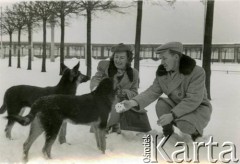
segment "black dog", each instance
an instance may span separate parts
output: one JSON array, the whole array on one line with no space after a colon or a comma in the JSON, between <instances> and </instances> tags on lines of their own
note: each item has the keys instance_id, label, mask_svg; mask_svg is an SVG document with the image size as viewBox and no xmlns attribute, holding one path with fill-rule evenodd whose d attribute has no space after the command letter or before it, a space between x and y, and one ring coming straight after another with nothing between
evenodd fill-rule
<instances>
[{"instance_id":1,"label":"black dog","mask_svg":"<svg viewBox=\"0 0 240 164\"><path fill-rule=\"evenodd\" d=\"M54 94L58 94L75 95L78 84L84 82L88 81L89 79L90 78L85 75L81 74L81 73L82 72L78 71L80 63L77 64L77 65L72 68L74 69L69 69L68 67L63 64L61 64L61 69L63 70L63 74L59 82L56 86L43 88L38 87L34 86L22 85L14 86L8 89L5 94L2 107L0 109L0 114L2 114L7 110L9 116L11 115L15 115L15 116L19 115L23 107L30 107L34 102L36 100L41 97L50 95ZM9 119L5 130L7 138L11 139L11 130L14 124L14 120L10 119ZM59 136L63 138L59 138L60 142L61 143L66 142L65 136L66 130L66 124L64 124L63 127L62 135Z\"/></svg>"},{"instance_id":2,"label":"black dog","mask_svg":"<svg viewBox=\"0 0 240 164\"><path fill-rule=\"evenodd\" d=\"M19 119L18 117L13 117L11 118L23 125L28 125L32 122L29 136L23 146L24 150L24 160L27 161L28 159L28 153L30 148L33 143L42 132L45 132L45 144L43 148L43 153L47 158L51 158L51 148L56 138L62 124L64 120L69 120L73 123L78 124L91 124L93 125L98 148L104 153L106 148L106 140L105 136L108 117L115 99L115 92L112 79L104 78L100 83L96 89L91 93L79 96L61 95L52 95L40 98L32 105L30 113L26 116Z\"/></svg>"}]
</instances>

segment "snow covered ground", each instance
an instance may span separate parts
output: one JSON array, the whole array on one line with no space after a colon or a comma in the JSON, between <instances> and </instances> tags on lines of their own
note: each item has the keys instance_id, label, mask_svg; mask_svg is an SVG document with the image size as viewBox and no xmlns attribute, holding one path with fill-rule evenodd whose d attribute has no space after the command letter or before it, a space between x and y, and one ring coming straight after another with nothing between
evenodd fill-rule
<instances>
[{"instance_id":1,"label":"snow covered ground","mask_svg":"<svg viewBox=\"0 0 240 164\"><path fill-rule=\"evenodd\" d=\"M48 160L44 159L41 150L44 143L44 137L42 136L35 142L30 150L29 157L29 163L91 163L143 163L143 148L141 136L137 136L135 132L123 131L122 135L112 134L107 135L107 150L104 156L96 147L94 135L89 132L89 126L68 124L67 135L67 140L71 145L66 144L61 145L56 141L52 149L53 160ZM240 72L228 72L225 70L232 71L240 71L240 64L230 64L214 63L212 66L212 76L211 80L212 86L211 90L213 110L211 121L205 131L206 136L212 135L214 142L218 142L219 146L213 149L214 154L213 157L217 159L220 151L229 149L229 147L222 148L222 143L228 141L236 144L237 157L240 158L240 131ZM56 85L60 78L59 73L59 58L53 64L47 59L47 73L41 73L41 60L36 58L33 62L33 67L31 71L27 70L27 57L21 58L21 69L17 69L16 65L17 58L13 58L13 66L8 68L8 59L0 59L0 106L2 103L4 94L7 89L14 85L25 84L45 87ZM4 128L7 122L4 118L6 113L0 116L0 163L18 163L22 162L22 146L28 135L29 126L25 127L16 124L12 132L13 140L9 140L5 138ZM153 81L159 61L147 60L142 60L140 64L141 65L140 74L140 87L139 92L145 90ZM156 101L147 107L149 119L153 130L161 133L161 128L156 124L157 120L154 108ZM79 85L77 95L89 92L89 82ZM200 148L201 155L200 156L200 163L208 163L206 154L207 148ZM67 66L72 67L78 62L78 59L68 59L64 62ZM86 70L85 61L81 59L80 71L85 74ZM180 150L167 142L166 147L167 151ZM95 73L98 60L93 60L93 74ZM191 155L192 143L187 139ZM159 162L166 163L161 156L158 156ZM226 154L226 158L230 158L230 154ZM201 66L201 61L196 62ZM176 130L178 134L180 131ZM26 113L30 110L26 110Z\"/></svg>"}]
</instances>

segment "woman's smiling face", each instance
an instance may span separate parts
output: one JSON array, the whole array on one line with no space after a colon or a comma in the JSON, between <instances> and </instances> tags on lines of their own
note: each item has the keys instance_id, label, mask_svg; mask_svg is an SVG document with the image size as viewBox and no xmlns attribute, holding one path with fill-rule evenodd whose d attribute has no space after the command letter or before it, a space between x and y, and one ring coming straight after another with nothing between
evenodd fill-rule
<instances>
[{"instance_id":1,"label":"woman's smiling face","mask_svg":"<svg viewBox=\"0 0 240 164\"><path fill-rule=\"evenodd\" d=\"M127 53L125 52L115 52L114 57L114 63L118 70L119 69L126 69L127 61L128 63Z\"/></svg>"}]
</instances>

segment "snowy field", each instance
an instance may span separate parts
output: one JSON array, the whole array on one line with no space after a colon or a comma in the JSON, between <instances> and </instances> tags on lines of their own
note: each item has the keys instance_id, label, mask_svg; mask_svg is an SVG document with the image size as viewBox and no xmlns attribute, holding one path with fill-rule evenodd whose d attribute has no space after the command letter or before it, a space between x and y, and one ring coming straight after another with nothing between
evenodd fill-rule
<instances>
[{"instance_id":1,"label":"snowy field","mask_svg":"<svg viewBox=\"0 0 240 164\"><path fill-rule=\"evenodd\" d=\"M89 133L89 126L68 124L67 133L67 140L71 145L66 144L60 145L57 140L53 146L52 153L53 159L47 161L43 156L41 150L44 143L44 136L39 137L30 149L29 158L29 163L82 163L143 163L143 139L134 132L124 131L119 135L110 133L107 137L107 150L104 156L96 147L95 139L93 134ZM212 75L211 82L212 87L211 91L213 110L211 121L204 132L205 138L211 135L214 141L219 143L219 147L214 147L213 152L213 158L219 159L218 155L221 150L229 149L229 147L221 147L222 143L228 141L236 144L237 157L240 158L240 131L240 72L235 72L240 70L240 64L226 64L214 63L212 66ZM11 86L23 84L39 86L43 87L56 85L60 78L59 73L59 58L53 64L47 58L47 73L41 73L41 60L36 58L33 62L33 67L31 71L27 70L27 57L21 58L21 69L17 69L16 65L17 58L13 58L13 66L8 68L8 59L0 59L0 105L2 104L4 93ZM7 122L4 118L6 113L0 116L0 163L22 163L22 146L28 135L29 130L29 126L25 127L16 124L13 128L12 132L13 140L6 140L4 130ZM139 92L145 90L153 81L159 61L147 60L142 60L140 64L141 65L140 74L140 85ZM156 124L157 119L154 107L156 102L147 107L149 119L153 130L161 133L161 128ZM89 86L89 82L79 85L76 95L81 95L90 91ZM208 163L206 154L207 148L200 148L200 163ZM66 66L73 67L78 61L78 59L69 59L65 61ZM80 70L84 75L86 72L85 61L81 59ZM178 150L168 142L166 146L167 151ZM92 73L95 73L98 60L93 60L93 64ZM182 138L189 144L190 154L191 155L192 148L190 139ZM167 163L158 155L159 163ZM230 159L230 153L225 157ZM201 61L197 61L198 65L201 65ZM29 110L27 108L25 115ZM177 129L177 133L181 135ZM226 70L230 71L228 74Z\"/></svg>"}]
</instances>

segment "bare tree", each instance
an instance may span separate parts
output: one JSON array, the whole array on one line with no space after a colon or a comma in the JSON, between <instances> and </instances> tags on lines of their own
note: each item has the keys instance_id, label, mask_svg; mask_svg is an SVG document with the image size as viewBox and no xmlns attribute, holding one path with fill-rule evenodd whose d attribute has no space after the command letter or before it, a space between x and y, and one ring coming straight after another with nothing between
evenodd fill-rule
<instances>
[{"instance_id":1,"label":"bare tree","mask_svg":"<svg viewBox=\"0 0 240 164\"><path fill-rule=\"evenodd\" d=\"M9 36L9 59L8 66L11 67L12 65L12 35L15 30L16 30L15 21L14 17L13 16L11 11L7 8L3 15L3 18L1 24L2 22L3 32L4 34L8 34Z\"/></svg>"},{"instance_id":2,"label":"bare tree","mask_svg":"<svg viewBox=\"0 0 240 164\"><path fill-rule=\"evenodd\" d=\"M73 14L77 14L82 10L80 6L79 5L78 1L55 1L51 3L54 3L54 11L56 16L60 18L61 35L60 48L60 66L63 62L64 64L64 43L65 27L66 17L72 16L70 15ZM60 69L60 76L62 73L62 69Z\"/></svg>"},{"instance_id":3,"label":"bare tree","mask_svg":"<svg viewBox=\"0 0 240 164\"><path fill-rule=\"evenodd\" d=\"M97 11L108 12L114 11L120 13L124 13L120 11L119 8L124 8L120 6L115 2L110 0L105 1L99 0L92 1L88 0L81 0L80 3L80 7L86 12L85 16L87 17L87 46L86 51L87 69L87 74L90 78L91 76L91 27L92 17Z\"/></svg>"},{"instance_id":4,"label":"bare tree","mask_svg":"<svg viewBox=\"0 0 240 164\"><path fill-rule=\"evenodd\" d=\"M141 37L142 21L143 4L143 0L136 0L137 4L137 14L136 27L135 44L135 51L134 64L134 68L138 70L139 72L139 67L140 67L139 63L140 59L141 43ZM155 5L164 6L161 4L165 1L159 1L145 0L144 3L149 3L153 5ZM173 7L176 2L176 0L165 0L166 4Z\"/></svg>"},{"instance_id":5,"label":"bare tree","mask_svg":"<svg viewBox=\"0 0 240 164\"><path fill-rule=\"evenodd\" d=\"M211 61L212 43L212 31L213 27L214 11L214 0L207 0L207 5L206 9L205 22L204 41L203 50L203 61L202 66L204 69L206 73L206 79L205 84L206 82L206 87L208 95L208 98L211 99L210 89L211 73Z\"/></svg>"},{"instance_id":6,"label":"bare tree","mask_svg":"<svg viewBox=\"0 0 240 164\"><path fill-rule=\"evenodd\" d=\"M31 70L32 64L32 33L33 27L36 26L38 21L39 21L39 17L35 16L36 14L34 7L35 3L33 1L27 2L23 1L25 2L20 2L18 7L20 7L22 11L22 18L23 16L27 27L28 35L28 65L27 69L30 70Z\"/></svg>"},{"instance_id":7,"label":"bare tree","mask_svg":"<svg viewBox=\"0 0 240 164\"><path fill-rule=\"evenodd\" d=\"M142 19L142 10L143 2L142 0L138 0L137 3L137 15L136 28L135 43L135 51L134 64L134 68L138 70L139 72L139 65L140 55L141 39L141 35Z\"/></svg>"},{"instance_id":8,"label":"bare tree","mask_svg":"<svg viewBox=\"0 0 240 164\"><path fill-rule=\"evenodd\" d=\"M51 49L50 53L51 51L50 55L51 53L50 58L51 58L50 61L53 62L55 61L55 43L54 39L55 33L55 25L57 22L53 14L50 18L49 22L51 27Z\"/></svg>"},{"instance_id":9,"label":"bare tree","mask_svg":"<svg viewBox=\"0 0 240 164\"><path fill-rule=\"evenodd\" d=\"M13 22L15 22L15 26L18 32L18 53L17 68L21 68L20 58L21 50L20 52L21 48L21 33L23 29L26 25L24 14L24 12L21 7L21 5L17 3L13 5L12 10L11 10L7 12L12 12L11 15L12 15L12 19L16 20Z\"/></svg>"},{"instance_id":10,"label":"bare tree","mask_svg":"<svg viewBox=\"0 0 240 164\"><path fill-rule=\"evenodd\" d=\"M50 1L36 1L34 7L35 13L36 11L36 16L40 18L38 19L41 19L43 24L43 43L42 48L43 46L42 59L42 68L41 72L46 72L46 36L47 32L46 30L47 26L47 22L52 15L54 11L54 7L52 2Z\"/></svg>"}]
</instances>

